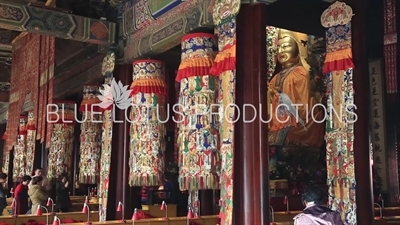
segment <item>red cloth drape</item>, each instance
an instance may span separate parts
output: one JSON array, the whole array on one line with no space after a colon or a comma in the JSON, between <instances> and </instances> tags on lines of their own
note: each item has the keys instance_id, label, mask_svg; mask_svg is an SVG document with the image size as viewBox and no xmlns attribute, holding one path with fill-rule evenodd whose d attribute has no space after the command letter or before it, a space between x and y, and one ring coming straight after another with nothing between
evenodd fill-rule
<instances>
[{"instance_id":1,"label":"red cloth drape","mask_svg":"<svg viewBox=\"0 0 400 225\"><path fill-rule=\"evenodd\" d=\"M54 59L55 37L43 36L29 33L24 36L19 38L13 44L10 97L10 102L8 111L8 115L6 149L11 150L17 140L19 121L19 117L15 116L20 114L27 94L31 93L33 104L33 112L37 126L37 138L44 142L46 135L46 107L48 103L53 98L52 89L52 82L48 82L53 79L54 69ZM49 141L49 134L47 138Z\"/></svg>"},{"instance_id":2,"label":"red cloth drape","mask_svg":"<svg viewBox=\"0 0 400 225\"><path fill-rule=\"evenodd\" d=\"M30 93L32 94L32 101L37 101L37 97L34 96L37 91L38 87L36 86L38 83L40 43L40 35L32 34L29 33L22 37L21 37L13 43L12 63L11 76L10 100L8 114L7 133L6 150L11 150L16 143L17 139L19 123L19 116L25 100L26 95Z\"/></svg>"},{"instance_id":3,"label":"red cloth drape","mask_svg":"<svg viewBox=\"0 0 400 225\"><path fill-rule=\"evenodd\" d=\"M396 17L396 5L395 0L384 0L384 51L385 67L386 85L386 89L387 93L397 93L397 88L398 90L397 83L397 40Z\"/></svg>"}]
</instances>

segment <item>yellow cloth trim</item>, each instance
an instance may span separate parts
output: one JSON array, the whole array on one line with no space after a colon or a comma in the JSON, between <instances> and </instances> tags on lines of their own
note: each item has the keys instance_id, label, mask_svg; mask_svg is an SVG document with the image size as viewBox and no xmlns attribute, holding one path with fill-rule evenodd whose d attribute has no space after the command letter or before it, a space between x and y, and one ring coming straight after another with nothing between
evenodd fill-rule
<instances>
[{"instance_id":1,"label":"yellow cloth trim","mask_svg":"<svg viewBox=\"0 0 400 225\"><path fill-rule=\"evenodd\" d=\"M166 86L165 81L159 78L147 78L149 79L141 78L143 79L138 79L133 81L131 85L131 89L132 88L136 86L160 86L164 87Z\"/></svg>"},{"instance_id":2,"label":"yellow cloth trim","mask_svg":"<svg viewBox=\"0 0 400 225\"><path fill-rule=\"evenodd\" d=\"M229 48L223 50L218 53L214 61L216 63L222 62L223 61L227 59L232 57L236 58L236 43Z\"/></svg>"},{"instance_id":3,"label":"yellow cloth trim","mask_svg":"<svg viewBox=\"0 0 400 225\"><path fill-rule=\"evenodd\" d=\"M326 54L325 63L336 61L344 59L352 59L352 49L350 48L346 48L348 49L338 50L340 51L331 52Z\"/></svg>"},{"instance_id":4,"label":"yellow cloth trim","mask_svg":"<svg viewBox=\"0 0 400 225\"><path fill-rule=\"evenodd\" d=\"M204 57L202 58L188 58L181 62L181 63L178 70L181 70L189 68L198 67L209 67L211 68L213 64L213 59L208 57Z\"/></svg>"}]
</instances>

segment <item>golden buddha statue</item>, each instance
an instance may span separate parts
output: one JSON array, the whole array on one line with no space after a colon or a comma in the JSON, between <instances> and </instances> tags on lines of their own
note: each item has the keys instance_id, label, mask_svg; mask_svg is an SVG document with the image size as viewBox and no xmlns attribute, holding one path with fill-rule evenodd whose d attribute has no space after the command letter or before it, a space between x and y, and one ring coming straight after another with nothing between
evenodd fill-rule
<instances>
[{"instance_id":1,"label":"golden buddha statue","mask_svg":"<svg viewBox=\"0 0 400 225\"><path fill-rule=\"evenodd\" d=\"M282 68L282 70L272 78L268 85L268 111L270 123L269 124L269 144L281 146L284 145L302 145L314 147L319 147L323 145L324 129L324 111L320 106L316 105L318 102L311 90L312 87L309 75L309 66L306 62L307 52L307 42L308 38L306 34L280 29L278 34L277 59Z\"/></svg>"}]
</instances>

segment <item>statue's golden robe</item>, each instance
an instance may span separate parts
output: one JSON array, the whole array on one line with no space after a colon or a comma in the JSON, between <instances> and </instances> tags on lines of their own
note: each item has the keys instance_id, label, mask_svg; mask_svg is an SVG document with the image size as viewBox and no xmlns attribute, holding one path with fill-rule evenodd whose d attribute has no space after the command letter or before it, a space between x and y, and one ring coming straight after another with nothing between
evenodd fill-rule
<instances>
[{"instance_id":1,"label":"statue's golden robe","mask_svg":"<svg viewBox=\"0 0 400 225\"><path fill-rule=\"evenodd\" d=\"M269 85L272 96L267 97L272 97L269 112L270 125L269 138L269 144L276 144L277 135L285 128L290 127L284 144L298 144L315 147L323 146L324 128L324 121L325 112L319 107L315 105L319 102L310 94L309 87L310 80L307 72L303 66L295 66L284 78L280 85L277 83L278 75L274 76L270 82ZM290 97L292 104L299 104L296 106L299 118L295 119L294 115L289 115L289 120L287 115L277 115L277 111L276 108L280 105L279 100L278 91L283 93ZM304 122L304 126L299 123L300 119Z\"/></svg>"}]
</instances>

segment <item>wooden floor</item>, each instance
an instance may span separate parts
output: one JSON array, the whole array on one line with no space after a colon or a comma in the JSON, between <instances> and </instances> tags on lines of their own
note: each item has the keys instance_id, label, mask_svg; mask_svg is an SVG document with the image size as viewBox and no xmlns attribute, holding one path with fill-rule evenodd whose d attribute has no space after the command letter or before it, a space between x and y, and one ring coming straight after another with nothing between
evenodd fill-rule
<instances>
[{"instance_id":1,"label":"wooden floor","mask_svg":"<svg viewBox=\"0 0 400 225\"><path fill-rule=\"evenodd\" d=\"M10 205L4 215L0 217L0 223L3 223L7 225L23 225L29 222L47 223L52 224L55 216L59 218L62 224L81 225L87 225L87 214L83 214L81 211L85 197L81 196L71 196L72 204L74 206L70 209L76 212L64 213L52 213L39 216L33 215L19 215L13 218ZM169 206L168 219L160 218L166 216L165 211L160 211L159 206L147 206L141 211L155 218L145 219L135 221L134 225L187 225L188 221L186 217L174 217L176 214L176 210L172 210L171 206ZM383 218L380 218L379 208L375 208L375 225L394 224L400 224L400 207L387 207L382 210L382 214ZM89 203L91 210L92 210L89 215L89 221L91 221L93 225L99 224L118 225L134 224L132 220L122 221L115 221L99 222L98 203ZM283 211L279 212L274 212L274 221L276 225L292 225L294 216L302 212L300 211L290 211L288 212ZM199 218L191 219L191 225L215 225L219 224L218 216L203 216ZM11 200L9 198L7 202L11 204Z\"/></svg>"}]
</instances>

